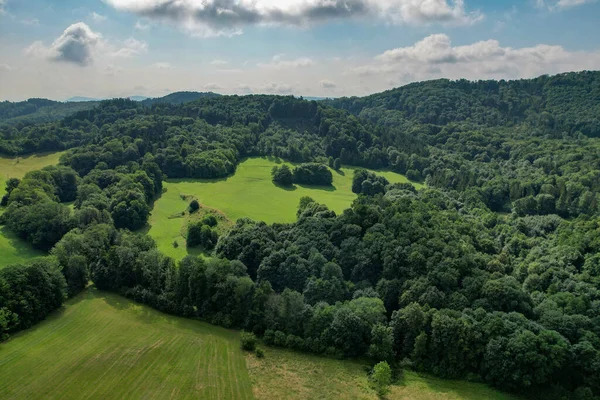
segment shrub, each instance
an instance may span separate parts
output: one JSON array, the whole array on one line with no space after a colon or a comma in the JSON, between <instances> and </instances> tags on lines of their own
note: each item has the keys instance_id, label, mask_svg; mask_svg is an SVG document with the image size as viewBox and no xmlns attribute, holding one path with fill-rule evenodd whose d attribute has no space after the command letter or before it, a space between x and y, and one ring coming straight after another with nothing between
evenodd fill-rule
<instances>
[{"instance_id":1,"label":"shrub","mask_svg":"<svg viewBox=\"0 0 600 400\"><path fill-rule=\"evenodd\" d=\"M249 332L244 332L244 330L241 334L240 338L241 342L241 348L246 351L254 351L256 347L256 337L253 333Z\"/></svg>"},{"instance_id":2,"label":"shrub","mask_svg":"<svg viewBox=\"0 0 600 400\"><path fill-rule=\"evenodd\" d=\"M176 239L173 243L173 247L176 248L180 247L179 246L178 242L177 241Z\"/></svg>"},{"instance_id":3,"label":"shrub","mask_svg":"<svg viewBox=\"0 0 600 400\"><path fill-rule=\"evenodd\" d=\"M275 343L275 333L273 330L269 329L268 329L264 332L263 339L264 343L268 345L274 345Z\"/></svg>"},{"instance_id":4,"label":"shrub","mask_svg":"<svg viewBox=\"0 0 600 400\"><path fill-rule=\"evenodd\" d=\"M265 355L263 350L260 348L256 348L255 353L257 358L264 358Z\"/></svg>"},{"instance_id":5,"label":"shrub","mask_svg":"<svg viewBox=\"0 0 600 400\"><path fill-rule=\"evenodd\" d=\"M386 361L382 361L375 365L371 374L370 380L373 388L379 396L383 396L389 392L389 387L391 383L392 378L392 374L391 369L389 365Z\"/></svg>"},{"instance_id":6,"label":"shrub","mask_svg":"<svg viewBox=\"0 0 600 400\"><path fill-rule=\"evenodd\" d=\"M190 212L194 212L198 210L199 210L200 206L199 202L195 199L191 201L189 205Z\"/></svg>"},{"instance_id":7,"label":"shrub","mask_svg":"<svg viewBox=\"0 0 600 400\"><path fill-rule=\"evenodd\" d=\"M273 343L275 346L284 347L286 346L286 342L287 338L284 332L278 330L278 331L275 332L274 337L274 341Z\"/></svg>"},{"instance_id":8,"label":"shrub","mask_svg":"<svg viewBox=\"0 0 600 400\"><path fill-rule=\"evenodd\" d=\"M217 226L218 222L215 216L213 215L209 215L205 217L204 217L203 221L202 219L203 224L213 227Z\"/></svg>"}]
</instances>

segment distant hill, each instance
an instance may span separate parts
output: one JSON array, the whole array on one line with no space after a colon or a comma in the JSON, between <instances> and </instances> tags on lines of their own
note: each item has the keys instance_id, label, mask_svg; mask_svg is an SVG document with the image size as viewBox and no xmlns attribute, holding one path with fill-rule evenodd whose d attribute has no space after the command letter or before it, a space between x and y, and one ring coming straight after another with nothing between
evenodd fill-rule
<instances>
[{"instance_id":1,"label":"distant hill","mask_svg":"<svg viewBox=\"0 0 600 400\"><path fill-rule=\"evenodd\" d=\"M10 102L8 101L0 102L0 125L16 125L20 123L26 124L30 124L48 122L58 120L73 114L77 112L91 109L100 103L91 101L87 102L61 102L45 99L33 98L20 102Z\"/></svg>"},{"instance_id":2,"label":"distant hill","mask_svg":"<svg viewBox=\"0 0 600 400\"><path fill-rule=\"evenodd\" d=\"M78 96L74 96L66 100L66 102L95 102L100 101L103 99L87 97Z\"/></svg>"},{"instance_id":3,"label":"distant hill","mask_svg":"<svg viewBox=\"0 0 600 400\"><path fill-rule=\"evenodd\" d=\"M204 98L217 97L222 95L216 93L210 92L189 92L186 91L182 92L176 92L163 97L157 98L147 99L141 102L145 106L150 106L154 104L181 104L190 102L198 100Z\"/></svg>"},{"instance_id":4,"label":"distant hill","mask_svg":"<svg viewBox=\"0 0 600 400\"><path fill-rule=\"evenodd\" d=\"M149 99L149 97L145 96L129 96L128 98L131 100L135 101L139 101L140 102Z\"/></svg>"}]
</instances>

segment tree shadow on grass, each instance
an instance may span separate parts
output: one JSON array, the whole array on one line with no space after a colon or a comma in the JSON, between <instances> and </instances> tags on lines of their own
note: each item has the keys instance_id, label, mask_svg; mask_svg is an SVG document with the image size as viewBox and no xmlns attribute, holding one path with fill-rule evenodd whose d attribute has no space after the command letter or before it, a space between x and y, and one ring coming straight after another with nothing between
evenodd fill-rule
<instances>
[{"instance_id":1,"label":"tree shadow on grass","mask_svg":"<svg viewBox=\"0 0 600 400\"><path fill-rule=\"evenodd\" d=\"M259 158L264 159L265 159L269 161L274 162L274 163L279 164L283 163L283 160L280 158L276 156L269 155L267 156L263 156Z\"/></svg>"},{"instance_id":2,"label":"tree shadow on grass","mask_svg":"<svg viewBox=\"0 0 600 400\"><path fill-rule=\"evenodd\" d=\"M273 182L273 184L277 187L286 191L293 191L297 190L297 188L296 186L292 184L293 185L285 185Z\"/></svg>"},{"instance_id":3,"label":"tree shadow on grass","mask_svg":"<svg viewBox=\"0 0 600 400\"><path fill-rule=\"evenodd\" d=\"M344 171L340 170L334 170L334 172L335 172L339 175L341 176L345 176L346 175Z\"/></svg>"},{"instance_id":4,"label":"tree shadow on grass","mask_svg":"<svg viewBox=\"0 0 600 400\"><path fill-rule=\"evenodd\" d=\"M35 249L30 243L20 238L7 227L3 225L0 229L0 236L3 236L5 240L11 247L15 249L16 253L20 255L29 255L33 258L38 257L42 257L48 255L48 254L40 250Z\"/></svg>"},{"instance_id":5,"label":"tree shadow on grass","mask_svg":"<svg viewBox=\"0 0 600 400\"><path fill-rule=\"evenodd\" d=\"M320 185L319 185L298 184L298 186L299 186L306 189L314 190L318 190L330 192L336 191L338 189L333 185L326 186Z\"/></svg>"}]
</instances>

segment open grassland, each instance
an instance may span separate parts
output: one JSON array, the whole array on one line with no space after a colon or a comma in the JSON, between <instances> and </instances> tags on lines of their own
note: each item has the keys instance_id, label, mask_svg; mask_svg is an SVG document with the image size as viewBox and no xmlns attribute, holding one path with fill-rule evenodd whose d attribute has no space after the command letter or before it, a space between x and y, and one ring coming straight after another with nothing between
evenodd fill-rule
<instances>
[{"instance_id":1,"label":"open grassland","mask_svg":"<svg viewBox=\"0 0 600 400\"><path fill-rule=\"evenodd\" d=\"M0 399L169 399L252 399L252 392L243 354L240 351L238 333L196 321L168 316L120 297L91 289L72 300L59 312L35 327L16 335L0 347Z\"/></svg>"},{"instance_id":2,"label":"open grassland","mask_svg":"<svg viewBox=\"0 0 600 400\"><path fill-rule=\"evenodd\" d=\"M20 158L12 158L0 157L0 198L5 194L5 183L10 178L22 178L27 172L40 169L46 166L58 164L59 159L63 152L55 153L34 155ZM33 247L15 236L5 228L0 227L0 268L4 267L11 264L24 262L34 257L42 256L45 254L32 248ZM4 210L0 206L0 215Z\"/></svg>"},{"instance_id":3,"label":"open grassland","mask_svg":"<svg viewBox=\"0 0 600 400\"><path fill-rule=\"evenodd\" d=\"M257 400L284 399L298 400L305 399L379 399L374 391L370 388L364 364L356 361L330 359L278 349L265 348L265 358L259 359L249 353L246 358L254 395ZM481 384L459 381L444 380L406 371L400 380L393 386L386 398L392 400L481 400L517 400L517 398L497 391Z\"/></svg>"},{"instance_id":4,"label":"open grassland","mask_svg":"<svg viewBox=\"0 0 600 400\"><path fill-rule=\"evenodd\" d=\"M58 164L59 159L63 152L58 152L54 153L47 153L15 158L0 157L0 194L4 195L5 189L5 182L10 178L22 178L27 172L41 169L47 166Z\"/></svg>"},{"instance_id":5,"label":"open grassland","mask_svg":"<svg viewBox=\"0 0 600 400\"><path fill-rule=\"evenodd\" d=\"M265 348L266 358L260 359L250 353L243 355L239 347L239 333L200 322L166 315L113 294L98 291L92 288L68 302L64 308L33 328L15 335L7 342L0 345L0 399L121 399L125 398L172 399L200 398L205 399L378 399L369 385L364 362L332 359L272 348ZM387 399L438 400L516 400L515 397L500 393L481 384L444 380L406 371L399 382L392 387Z\"/></svg>"},{"instance_id":6,"label":"open grassland","mask_svg":"<svg viewBox=\"0 0 600 400\"><path fill-rule=\"evenodd\" d=\"M186 222L186 218L180 214L187 209L189 201L182 199L182 195L195 198L205 207L212 208L223 214L231 221L246 217L270 223L285 223L295 221L297 208L300 198L307 196L339 213L348 208L357 196L351 191L354 168L342 168L340 172L333 171L333 183L332 187L298 185L288 188L276 186L271 180L271 171L273 167L285 163L280 160L271 158L249 158L239 165L235 174L225 179L207 180L173 180L165 183L166 193L155 203L150 220L151 227L149 234L157 241L160 251L177 259L183 258L187 253L182 227ZM387 171L375 171L379 175L384 176L392 183L408 182L407 178L402 175ZM175 240L180 244L176 249L172 244ZM419 189L423 186L418 183L412 183Z\"/></svg>"}]
</instances>

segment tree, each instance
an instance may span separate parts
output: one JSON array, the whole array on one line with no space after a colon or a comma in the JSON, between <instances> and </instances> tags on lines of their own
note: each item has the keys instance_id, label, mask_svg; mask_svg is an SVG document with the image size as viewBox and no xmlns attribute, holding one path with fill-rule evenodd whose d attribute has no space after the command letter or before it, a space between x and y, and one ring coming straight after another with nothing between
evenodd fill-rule
<instances>
[{"instance_id":1,"label":"tree","mask_svg":"<svg viewBox=\"0 0 600 400\"><path fill-rule=\"evenodd\" d=\"M339 171L341 168L341 162L340 158L336 158L332 166L334 170Z\"/></svg>"},{"instance_id":2,"label":"tree","mask_svg":"<svg viewBox=\"0 0 600 400\"><path fill-rule=\"evenodd\" d=\"M392 328L382 324L378 324L373 326L371 333L371 344L369 348L368 356L378 361L387 361L392 362L394 357L393 346L393 333Z\"/></svg>"},{"instance_id":3,"label":"tree","mask_svg":"<svg viewBox=\"0 0 600 400\"><path fill-rule=\"evenodd\" d=\"M392 374L391 369L389 365L386 361L381 361L373 367L373 370L370 377L371 385L378 395L382 397L386 395L389 391L389 387L392 382Z\"/></svg>"},{"instance_id":4,"label":"tree","mask_svg":"<svg viewBox=\"0 0 600 400\"><path fill-rule=\"evenodd\" d=\"M271 174L273 182L278 184L285 185L290 185L293 183L294 179L291 169L285 164L280 167L273 167Z\"/></svg>"},{"instance_id":5,"label":"tree","mask_svg":"<svg viewBox=\"0 0 600 400\"><path fill-rule=\"evenodd\" d=\"M191 213L193 213L200 209L200 204L199 204L198 200L194 199L190 202L189 207L189 209Z\"/></svg>"}]
</instances>

